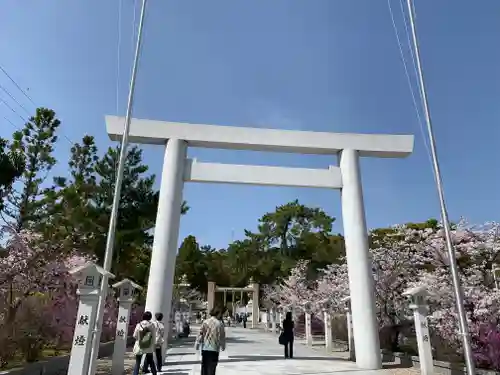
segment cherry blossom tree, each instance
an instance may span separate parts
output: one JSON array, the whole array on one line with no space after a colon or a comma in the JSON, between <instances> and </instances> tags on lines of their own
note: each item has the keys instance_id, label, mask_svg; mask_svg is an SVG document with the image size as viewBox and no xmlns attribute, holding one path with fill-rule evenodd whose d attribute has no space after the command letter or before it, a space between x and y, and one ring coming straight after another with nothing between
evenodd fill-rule
<instances>
[{"instance_id":1,"label":"cherry blossom tree","mask_svg":"<svg viewBox=\"0 0 500 375\"><path fill-rule=\"evenodd\" d=\"M25 300L30 297L39 297L45 295L55 295L65 290L71 283L68 273L67 264L76 264L83 259L79 257L69 260L72 255L61 252L61 249L47 241L42 241L41 236L24 230L18 233L10 227L3 227L0 233L0 237L7 242L0 261L0 295L4 304L4 317L7 324L12 323L16 316L17 311Z\"/></svg>"},{"instance_id":2,"label":"cherry blossom tree","mask_svg":"<svg viewBox=\"0 0 500 375\"><path fill-rule=\"evenodd\" d=\"M311 303L314 298L314 291L312 288L312 284L307 278L309 262L302 260L297 263L297 264L291 271L290 276L281 283L276 289L280 293L276 295L279 305L286 310L291 310L298 309L303 311L306 305Z\"/></svg>"},{"instance_id":3,"label":"cherry blossom tree","mask_svg":"<svg viewBox=\"0 0 500 375\"><path fill-rule=\"evenodd\" d=\"M72 339L78 307L77 282L68 272L72 268L96 259L73 252L64 252L55 244L43 240L41 236L28 231L17 232L9 227L4 227L0 233L5 246L0 252L0 367L17 353L22 352L28 361L36 360L44 346L49 345L57 350L67 348ZM118 307L116 299L110 295L107 299L105 308L102 340L114 340ZM137 305L132 313L132 321L137 320L143 312Z\"/></svg>"},{"instance_id":4,"label":"cherry blossom tree","mask_svg":"<svg viewBox=\"0 0 500 375\"><path fill-rule=\"evenodd\" d=\"M402 338L410 329L412 319L407 300L401 295L406 288L424 284L429 292L430 315L429 319L434 336L440 340L440 347L449 347L456 357L461 351L461 340L459 336L454 291L449 269L449 261L446 249L444 233L438 226L419 227L414 225L398 225L382 233L372 233L371 253L378 319L381 330L381 339L394 350L398 348ZM486 223L476 227L462 220L452 228L452 236L455 249L461 282L464 290L466 307L473 346L479 361L495 368L495 353L500 352L500 293L496 288L492 271L500 260L500 225L496 223ZM317 280L307 280L307 262L299 262L284 283L265 288L266 299L285 308L304 308L305 304L312 303L314 313L326 309L332 313L341 313L344 308L342 298L349 295L348 269L344 258L340 264L333 264L319 271Z\"/></svg>"},{"instance_id":5,"label":"cherry blossom tree","mask_svg":"<svg viewBox=\"0 0 500 375\"><path fill-rule=\"evenodd\" d=\"M324 310L332 314L339 313L344 311L344 304L342 303L342 299L349 295L349 286L347 270L347 265L344 258L341 258L342 263L338 264L332 264L321 270L317 282L317 287L314 294L314 310L319 311Z\"/></svg>"},{"instance_id":6,"label":"cherry blossom tree","mask_svg":"<svg viewBox=\"0 0 500 375\"><path fill-rule=\"evenodd\" d=\"M500 323L500 292L496 289L492 271L497 262L500 262L500 225L496 223L485 223L481 225L470 225L462 219L451 232L456 255L460 279L464 293L465 305L473 347L478 350L484 346L484 340L491 336L486 331L497 331ZM456 312L454 292L451 276L449 270L449 258L446 250L444 234L441 230L434 233L420 233L421 239L415 246L422 255L422 260L425 266L420 272L418 283L425 285L430 293L429 301L431 310L430 321L437 334L459 353L461 349L461 341L458 331L458 317Z\"/></svg>"},{"instance_id":7,"label":"cherry blossom tree","mask_svg":"<svg viewBox=\"0 0 500 375\"><path fill-rule=\"evenodd\" d=\"M0 257L0 322L2 334L0 345L4 349L0 355L0 361L4 362L13 354L14 350L21 350L25 355L27 360L34 360L49 336L56 346L69 335L68 331L72 331L76 314L76 296L74 292L74 286L68 272L67 263L77 265L81 260L61 251L57 246L42 240L41 236L25 230L18 232L7 226L0 229L0 238L5 244Z\"/></svg>"}]
</instances>

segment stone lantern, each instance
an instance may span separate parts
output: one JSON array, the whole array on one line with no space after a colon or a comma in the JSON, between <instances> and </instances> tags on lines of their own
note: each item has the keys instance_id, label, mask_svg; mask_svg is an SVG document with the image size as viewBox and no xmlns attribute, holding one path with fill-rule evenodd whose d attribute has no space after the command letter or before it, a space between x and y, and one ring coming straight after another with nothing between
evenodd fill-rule
<instances>
[{"instance_id":1,"label":"stone lantern","mask_svg":"<svg viewBox=\"0 0 500 375\"><path fill-rule=\"evenodd\" d=\"M432 350L427 319L428 309L427 299L428 295L427 289L423 286L416 286L418 287L411 288L402 293L410 300L410 307L414 313L414 322L417 339L420 366L422 375L430 375L434 374L433 365Z\"/></svg>"},{"instance_id":2,"label":"stone lantern","mask_svg":"<svg viewBox=\"0 0 500 375\"><path fill-rule=\"evenodd\" d=\"M346 314L347 327L348 333L348 341L349 359L353 361L355 360L355 350L354 341L353 328L352 319L351 304L351 300L350 296L346 296L341 300L344 304L345 306L344 310Z\"/></svg>"},{"instance_id":3,"label":"stone lantern","mask_svg":"<svg viewBox=\"0 0 500 375\"><path fill-rule=\"evenodd\" d=\"M259 323L260 318L259 297L259 293L260 289L259 284L254 281L253 277L251 277L249 281L249 284L247 288L252 289L252 305L251 303L252 311L252 317L251 328L256 328Z\"/></svg>"},{"instance_id":4,"label":"stone lantern","mask_svg":"<svg viewBox=\"0 0 500 375\"><path fill-rule=\"evenodd\" d=\"M312 346L313 342L312 331L312 304L311 302L307 302L303 305L303 309L305 313L305 329L306 343L308 346Z\"/></svg>"},{"instance_id":5,"label":"stone lantern","mask_svg":"<svg viewBox=\"0 0 500 375\"><path fill-rule=\"evenodd\" d=\"M332 317L330 312L332 307L332 305L331 301L326 300L323 304L324 327L325 333L325 350L329 353L332 351L333 347L332 324Z\"/></svg>"},{"instance_id":6,"label":"stone lantern","mask_svg":"<svg viewBox=\"0 0 500 375\"><path fill-rule=\"evenodd\" d=\"M79 303L75 328L68 370L68 375L87 375L90 365L93 336L97 315L97 310L100 294L100 286L103 276L113 279L114 275L92 262L87 262L86 264L76 267L68 272L78 280L77 294L79 297Z\"/></svg>"},{"instance_id":7,"label":"stone lantern","mask_svg":"<svg viewBox=\"0 0 500 375\"><path fill-rule=\"evenodd\" d=\"M118 291L118 296L119 308L116 328L116 332L112 362L112 375L122 375L124 371L124 362L127 343L130 314L135 297L138 291L142 290L143 288L129 279L124 279L111 286Z\"/></svg>"}]
</instances>

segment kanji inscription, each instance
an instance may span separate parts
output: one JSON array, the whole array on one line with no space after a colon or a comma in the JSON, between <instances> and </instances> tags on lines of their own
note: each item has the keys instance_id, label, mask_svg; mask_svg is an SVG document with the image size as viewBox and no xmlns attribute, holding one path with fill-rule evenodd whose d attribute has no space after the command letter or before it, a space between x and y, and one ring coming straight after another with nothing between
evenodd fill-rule
<instances>
[{"instance_id":1,"label":"kanji inscription","mask_svg":"<svg viewBox=\"0 0 500 375\"><path fill-rule=\"evenodd\" d=\"M75 338L75 340L74 345L77 346L83 346L85 344L86 340L84 336L82 335L80 335Z\"/></svg>"},{"instance_id":2,"label":"kanji inscription","mask_svg":"<svg viewBox=\"0 0 500 375\"><path fill-rule=\"evenodd\" d=\"M79 317L78 324L81 325L89 325L89 316L87 315L82 315Z\"/></svg>"}]
</instances>

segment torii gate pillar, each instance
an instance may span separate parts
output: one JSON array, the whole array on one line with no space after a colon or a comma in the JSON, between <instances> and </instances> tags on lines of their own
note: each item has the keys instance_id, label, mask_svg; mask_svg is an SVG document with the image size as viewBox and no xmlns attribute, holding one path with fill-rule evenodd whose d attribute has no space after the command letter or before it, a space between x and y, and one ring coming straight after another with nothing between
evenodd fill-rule
<instances>
[{"instance_id":1,"label":"torii gate pillar","mask_svg":"<svg viewBox=\"0 0 500 375\"><path fill-rule=\"evenodd\" d=\"M252 321L251 328L257 328L258 325L260 320L260 311L259 304L260 294L259 296L260 287L258 283L252 283L252 290L253 288L252 297Z\"/></svg>"},{"instance_id":2,"label":"torii gate pillar","mask_svg":"<svg viewBox=\"0 0 500 375\"><path fill-rule=\"evenodd\" d=\"M207 313L208 315L213 308L214 308L215 304L215 292L216 286L215 282L208 281L207 302Z\"/></svg>"},{"instance_id":3,"label":"torii gate pillar","mask_svg":"<svg viewBox=\"0 0 500 375\"><path fill-rule=\"evenodd\" d=\"M369 249L359 163L359 153L354 150L348 149L342 151L340 157L340 166L343 186L341 190L342 212L348 270L350 297L352 313L354 340L356 348L356 362L359 367L367 369L374 369L382 367L378 326L376 311L373 275L369 253Z\"/></svg>"}]
</instances>

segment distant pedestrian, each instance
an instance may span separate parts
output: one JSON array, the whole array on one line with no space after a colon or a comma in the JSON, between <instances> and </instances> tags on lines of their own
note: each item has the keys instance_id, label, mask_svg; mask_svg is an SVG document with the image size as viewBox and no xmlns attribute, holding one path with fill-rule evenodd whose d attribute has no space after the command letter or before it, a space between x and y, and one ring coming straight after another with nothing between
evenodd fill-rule
<instances>
[{"instance_id":1,"label":"distant pedestrian","mask_svg":"<svg viewBox=\"0 0 500 375\"><path fill-rule=\"evenodd\" d=\"M246 328L247 326L247 314L246 313L244 314L243 315L242 319L243 323L243 328Z\"/></svg>"},{"instance_id":2,"label":"distant pedestrian","mask_svg":"<svg viewBox=\"0 0 500 375\"><path fill-rule=\"evenodd\" d=\"M293 358L293 354L294 332L294 322L292 319L292 312L287 312L285 318L282 323L282 333L281 333L283 341L284 349L284 354L285 358Z\"/></svg>"},{"instance_id":3,"label":"distant pedestrian","mask_svg":"<svg viewBox=\"0 0 500 375\"><path fill-rule=\"evenodd\" d=\"M145 367L150 366L153 375L157 375L157 369L154 362L154 355L156 344L156 330L155 325L151 322L152 316L151 312L147 311L143 314L143 320L137 324L134 331L133 336L135 340L133 351L136 361L133 373L133 375L138 375L143 355L145 355Z\"/></svg>"}]
</instances>

